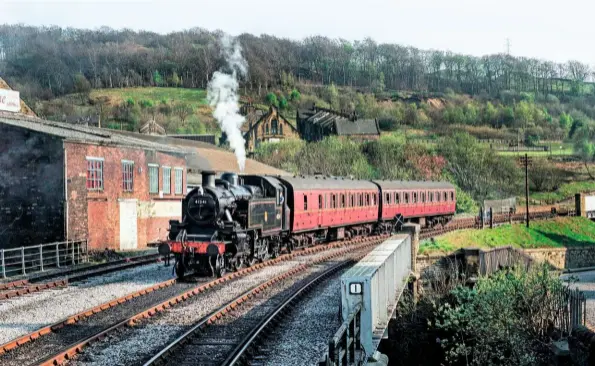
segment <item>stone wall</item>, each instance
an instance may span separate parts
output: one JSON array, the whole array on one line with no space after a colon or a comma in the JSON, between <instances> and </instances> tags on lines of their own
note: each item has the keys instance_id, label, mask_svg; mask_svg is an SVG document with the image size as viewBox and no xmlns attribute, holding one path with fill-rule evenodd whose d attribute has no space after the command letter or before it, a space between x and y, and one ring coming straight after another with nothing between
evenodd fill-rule
<instances>
[{"instance_id":1,"label":"stone wall","mask_svg":"<svg viewBox=\"0 0 595 366\"><path fill-rule=\"evenodd\" d=\"M595 247L588 246L586 247L556 248L549 248L527 249L523 251L538 261L546 261L554 267L558 269L571 269L595 266Z\"/></svg>"},{"instance_id":2,"label":"stone wall","mask_svg":"<svg viewBox=\"0 0 595 366\"><path fill-rule=\"evenodd\" d=\"M63 145L60 139L39 133L1 124L0 129L0 231L1 235L0 244L1 249L40 244L63 240L64 234L64 191L63 180L64 174Z\"/></svg>"}]
</instances>

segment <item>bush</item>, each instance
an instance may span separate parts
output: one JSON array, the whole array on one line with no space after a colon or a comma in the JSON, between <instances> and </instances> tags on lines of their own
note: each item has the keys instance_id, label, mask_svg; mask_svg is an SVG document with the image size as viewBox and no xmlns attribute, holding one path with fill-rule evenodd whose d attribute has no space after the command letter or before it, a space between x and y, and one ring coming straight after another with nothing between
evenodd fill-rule
<instances>
[{"instance_id":1,"label":"bush","mask_svg":"<svg viewBox=\"0 0 595 366\"><path fill-rule=\"evenodd\" d=\"M488 278L480 278L475 289L471 289L461 286L452 291L446 301L436 307L433 318L429 321L430 329L439 333L437 341L442 347L446 363L453 365L536 365L547 360L548 353L547 344L553 315L560 305L557 301L557 297L564 285L556 275L549 272L548 266L542 265L527 271L523 270L501 271Z\"/></svg>"}]
</instances>

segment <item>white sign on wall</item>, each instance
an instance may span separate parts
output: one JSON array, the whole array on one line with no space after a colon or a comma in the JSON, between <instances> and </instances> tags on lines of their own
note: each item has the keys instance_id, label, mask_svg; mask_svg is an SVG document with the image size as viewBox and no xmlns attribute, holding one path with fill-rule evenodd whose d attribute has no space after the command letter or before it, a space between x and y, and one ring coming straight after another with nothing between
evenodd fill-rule
<instances>
[{"instance_id":1,"label":"white sign on wall","mask_svg":"<svg viewBox=\"0 0 595 366\"><path fill-rule=\"evenodd\" d=\"M20 101L20 96L18 91L7 90L5 89L0 89L0 110L14 112L20 112L21 108Z\"/></svg>"}]
</instances>

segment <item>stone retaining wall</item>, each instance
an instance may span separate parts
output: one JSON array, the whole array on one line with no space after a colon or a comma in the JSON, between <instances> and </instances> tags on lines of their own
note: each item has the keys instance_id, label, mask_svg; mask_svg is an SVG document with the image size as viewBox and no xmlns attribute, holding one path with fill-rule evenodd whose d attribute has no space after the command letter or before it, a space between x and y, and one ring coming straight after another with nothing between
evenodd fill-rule
<instances>
[{"instance_id":1,"label":"stone retaining wall","mask_svg":"<svg viewBox=\"0 0 595 366\"><path fill-rule=\"evenodd\" d=\"M527 249L523 251L536 260L541 261L546 261L557 269L570 269L595 266L595 246L590 246L586 247L558 248L549 248Z\"/></svg>"}]
</instances>

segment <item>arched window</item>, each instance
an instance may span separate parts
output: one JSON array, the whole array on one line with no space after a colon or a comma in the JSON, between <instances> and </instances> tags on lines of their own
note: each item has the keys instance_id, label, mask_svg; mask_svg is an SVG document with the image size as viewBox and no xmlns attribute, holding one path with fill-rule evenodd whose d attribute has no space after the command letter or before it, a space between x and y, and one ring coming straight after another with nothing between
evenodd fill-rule
<instances>
[{"instance_id":1,"label":"arched window","mask_svg":"<svg viewBox=\"0 0 595 366\"><path fill-rule=\"evenodd\" d=\"M279 120L275 119L273 121L272 119L271 130L271 134L273 135L277 135L278 131L278 121Z\"/></svg>"},{"instance_id":2,"label":"arched window","mask_svg":"<svg viewBox=\"0 0 595 366\"><path fill-rule=\"evenodd\" d=\"M279 127L279 134L282 135L283 135L283 125L282 123Z\"/></svg>"},{"instance_id":3,"label":"arched window","mask_svg":"<svg viewBox=\"0 0 595 366\"><path fill-rule=\"evenodd\" d=\"M269 127L268 122L265 126L265 134L268 135L269 135Z\"/></svg>"}]
</instances>

